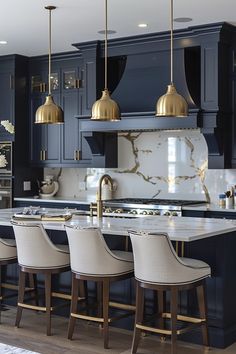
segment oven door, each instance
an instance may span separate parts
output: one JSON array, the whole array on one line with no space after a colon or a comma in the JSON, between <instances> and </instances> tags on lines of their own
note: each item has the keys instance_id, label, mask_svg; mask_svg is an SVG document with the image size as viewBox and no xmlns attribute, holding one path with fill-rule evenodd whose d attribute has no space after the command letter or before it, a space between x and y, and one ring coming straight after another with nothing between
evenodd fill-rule
<instances>
[{"instance_id":1,"label":"oven door","mask_svg":"<svg viewBox=\"0 0 236 354\"><path fill-rule=\"evenodd\" d=\"M0 209L11 208L12 208L12 179L10 178L1 178L0 176Z\"/></svg>"}]
</instances>

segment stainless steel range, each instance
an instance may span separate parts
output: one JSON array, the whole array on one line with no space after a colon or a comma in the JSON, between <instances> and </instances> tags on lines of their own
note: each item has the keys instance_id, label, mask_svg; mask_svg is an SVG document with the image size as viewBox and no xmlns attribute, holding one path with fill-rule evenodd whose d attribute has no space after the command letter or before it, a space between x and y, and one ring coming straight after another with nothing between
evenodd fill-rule
<instances>
[{"instance_id":1,"label":"stainless steel range","mask_svg":"<svg viewBox=\"0 0 236 354\"><path fill-rule=\"evenodd\" d=\"M182 207L184 206L198 204L204 204L204 201L184 200L159 199L127 198L123 198L121 199L117 199L107 200L103 202L104 207L104 215L109 215L114 214L114 216L156 216L160 215L171 216L182 216Z\"/></svg>"}]
</instances>

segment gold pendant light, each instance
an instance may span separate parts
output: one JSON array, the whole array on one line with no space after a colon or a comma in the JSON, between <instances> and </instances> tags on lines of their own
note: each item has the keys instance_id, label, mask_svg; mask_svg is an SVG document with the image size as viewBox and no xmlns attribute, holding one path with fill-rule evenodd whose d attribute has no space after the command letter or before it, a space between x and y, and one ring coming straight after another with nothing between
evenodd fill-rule
<instances>
[{"instance_id":1,"label":"gold pendant light","mask_svg":"<svg viewBox=\"0 0 236 354\"><path fill-rule=\"evenodd\" d=\"M167 93L162 96L158 99L156 106L156 116L159 117L186 117L188 114L188 106L186 100L179 94L177 92L173 82L173 0L170 0L170 11L171 33L171 81L169 86L168 84Z\"/></svg>"},{"instance_id":2,"label":"gold pendant light","mask_svg":"<svg viewBox=\"0 0 236 354\"><path fill-rule=\"evenodd\" d=\"M57 8L54 6L48 6L44 8L49 11L49 60L48 81L48 87L49 85L48 96L47 95L46 98L45 103L37 109L35 119L35 123L40 124L57 124L64 123L64 115L63 111L60 106L56 105L51 94L51 11Z\"/></svg>"},{"instance_id":3,"label":"gold pendant light","mask_svg":"<svg viewBox=\"0 0 236 354\"><path fill-rule=\"evenodd\" d=\"M107 33L108 29L107 22L107 0L105 0L105 54L105 59L104 57L105 65L105 87L103 92L102 90L102 97L93 104L92 109L92 115L91 120L104 121L119 121L120 119L120 110L118 105L115 101L110 98L110 95L107 86L107 56L108 58L107 49Z\"/></svg>"}]
</instances>

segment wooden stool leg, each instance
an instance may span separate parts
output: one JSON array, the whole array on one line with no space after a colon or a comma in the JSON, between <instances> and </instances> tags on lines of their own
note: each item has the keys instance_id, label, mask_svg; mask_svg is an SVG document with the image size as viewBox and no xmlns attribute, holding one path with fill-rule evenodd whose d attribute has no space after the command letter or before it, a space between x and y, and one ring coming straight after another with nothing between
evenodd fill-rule
<instances>
[{"instance_id":1,"label":"wooden stool leg","mask_svg":"<svg viewBox=\"0 0 236 354\"><path fill-rule=\"evenodd\" d=\"M131 353L134 354L137 352L137 349L141 334L141 329L137 328L136 325L137 324L142 324L144 311L144 290L140 285L138 281L136 283L136 307L135 322L133 338Z\"/></svg>"},{"instance_id":2,"label":"wooden stool leg","mask_svg":"<svg viewBox=\"0 0 236 354\"><path fill-rule=\"evenodd\" d=\"M32 291L34 295L34 303L37 307L38 305L38 300L37 283L37 276L36 274L28 273L29 275L29 287L35 290Z\"/></svg>"},{"instance_id":3,"label":"wooden stool leg","mask_svg":"<svg viewBox=\"0 0 236 354\"><path fill-rule=\"evenodd\" d=\"M71 313L77 313L78 296L79 288L79 280L77 279L76 278L75 274L72 273L72 296L71 301L70 316L68 328L68 339L72 339L73 334L75 325L76 318L71 316Z\"/></svg>"},{"instance_id":4,"label":"wooden stool leg","mask_svg":"<svg viewBox=\"0 0 236 354\"><path fill-rule=\"evenodd\" d=\"M171 310L171 332L172 330L171 339L171 354L176 354L177 352L177 318L178 300L178 292L177 288L173 287L172 286L171 293L171 302L170 306Z\"/></svg>"},{"instance_id":5,"label":"wooden stool leg","mask_svg":"<svg viewBox=\"0 0 236 354\"><path fill-rule=\"evenodd\" d=\"M102 299L103 293L102 282L100 281L99 280L96 284L97 295L98 311L98 317L100 317L100 319L103 315L102 311L103 305L102 307L103 303ZM101 329L103 326L103 324L101 324Z\"/></svg>"},{"instance_id":6,"label":"wooden stool leg","mask_svg":"<svg viewBox=\"0 0 236 354\"><path fill-rule=\"evenodd\" d=\"M47 332L46 330L47 336L50 336L51 334L51 273L46 273L45 276L45 296L46 312L46 316Z\"/></svg>"},{"instance_id":7,"label":"wooden stool leg","mask_svg":"<svg viewBox=\"0 0 236 354\"><path fill-rule=\"evenodd\" d=\"M206 321L202 323L202 327L203 343L204 346L209 346L209 340L208 331L207 320L206 301L206 295L205 286L205 282L203 282L203 284L198 287L197 288L198 303L199 307L199 311L201 319L206 319Z\"/></svg>"},{"instance_id":8,"label":"wooden stool leg","mask_svg":"<svg viewBox=\"0 0 236 354\"><path fill-rule=\"evenodd\" d=\"M108 321L109 317L109 280L103 280L103 316L104 322L103 326L104 344L104 349L108 349L109 335L109 325Z\"/></svg>"},{"instance_id":9,"label":"wooden stool leg","mask_svg":"<svg viewBox=\"0 0 236 354\"><path fill-rule=\"evenodd\" d=\"M18 297L18 301L17 310L15 326L18 327L19 327L20 322L22 314L22 310L23 310L21 306L19 306L19 303L23 303L24 301L25 285L26 273L24 272L20 269L19 274L19 284Z\"/></svg>"}]
</instances>

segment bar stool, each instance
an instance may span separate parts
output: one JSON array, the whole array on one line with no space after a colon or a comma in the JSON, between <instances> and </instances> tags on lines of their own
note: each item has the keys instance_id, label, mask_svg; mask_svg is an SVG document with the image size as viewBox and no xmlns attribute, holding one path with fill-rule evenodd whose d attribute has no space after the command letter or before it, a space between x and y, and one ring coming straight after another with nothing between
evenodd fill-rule
<instances>
[{"instance_id":1,"label":"bar stool","mask_svg":"<svg viewBox=\"0 0 236 354\"><path fill-rule=\"evenodd\" d=\"M2 288L16 288L12 285L13 286L4 283L3 285L2 280L2 266L9 265L7 264L17 263L17 256L16 245L15 240L11 239L6 239L0 238L0 315L1 317L1 313L2 299L3 299L2 294Z\"/></svg>"},{"instance_id":2,"label":"bar stool","mask_svg":"<svg viewBox=\"0 0 236 354\"><path fill-rule=\"evenodd\" d=\"M202 326L203 342L205 346L209 346L208 336L206 306L205 293L205 278L210 277L211 273L210 267L204 262L198 260L178 257L166 233L160 233L152 234L141 232L130 231L130 234L134 257L134 266L135 278L137 282L136 287L136 311L135 324L131 354L136 353L140 337L142 331L149 331L163 335L171 335L171 353L176 354L177 350L176 343L177 339L177 335L185 332L198 325ZM144 289L152 289L158 291L158 314L160 318L161 328L156 328L145 325L143 316L144 306ZM178 305L178 295L179 291L193 289L194 287L197 291L200 318L194 318L185 316L177 315ZM165 291L170 291L170 313L165 313L164 310L163 296ZM192 323L187 328L177 329L177 320ZM171 323L171 330L164 329L164 318L170 319Z\"/></svg>"},{"instance_id":3,"label":"bar stool","mask_svg":"<svg viewBox=\"0 0 236 354\"><path fill-rule=\"evenodd\" d=\"M122 310L134 311L135 307L131 305L109 302L109 292L110 282L123 280L133 277L133 257L131 252L119 251L111 251L108 247L99 228L83 228L66 226L66 230L69 244L72 275L72 291L71 310L68 331L68 338L72 340L76 318L81 319L98 322L103 326L104 349L108 349L108 331L109 323L117 319L127 316L127 314L114 318L109 318L109 307L116 307ZM77 310L77 304L79 280L95 281L102 290L101 295L102 299L99 308L98 316L91 316L83 314Z\"/></svg>"},{"instance_id":4,"label":"bar stool","mask_svg":"<svg viewBox=\"0 0 236 354\"><path fill-rule=\"evenodd\" d=\"M68 246L60 245L54 245L51 241L42 225L20 222L18 223L14 221L12 223L15 235L17 249L18 261L20 267L19 280L19 286L17 312L15 325L19 327L23 309L30 309L44 311L46 312L46 332L48 336L51 335L51 313L54 309L51 304L52 296L63 298L67 298L62 294L52 293L51 282L52 275L68 271L70 270L69 261L70 263ZM25 280L27 272L29 274L33 274L36 279L37 274L43 274L45 278L45 307L24 303L25 285ZM67 299L70 299L69 294Z\"/></svg>"}]
</instances>

